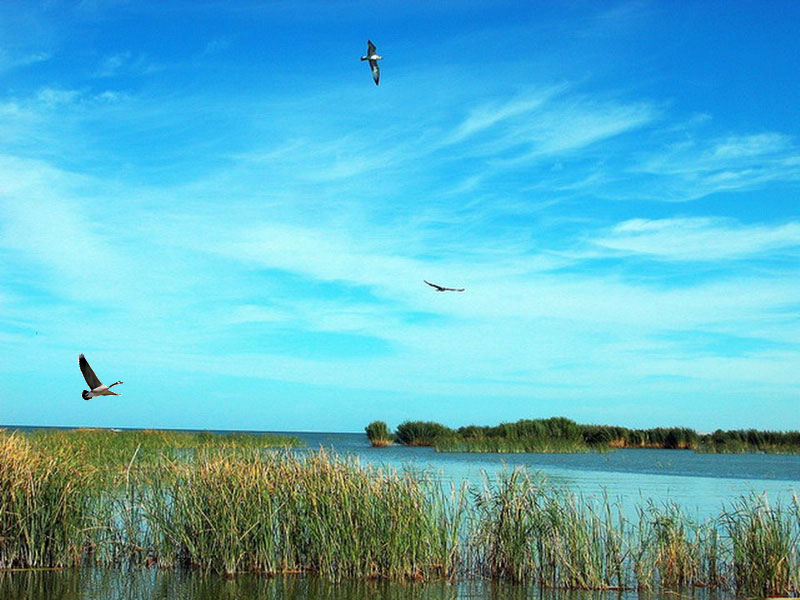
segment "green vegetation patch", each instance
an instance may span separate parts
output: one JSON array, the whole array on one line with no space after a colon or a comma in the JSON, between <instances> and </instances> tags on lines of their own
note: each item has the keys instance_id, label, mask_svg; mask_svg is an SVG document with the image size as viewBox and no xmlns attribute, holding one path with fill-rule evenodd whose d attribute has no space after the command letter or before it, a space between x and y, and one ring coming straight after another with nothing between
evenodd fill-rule
<instances>
[{"instance_id":1,"label":"green vegetation patch","mask_svg":"<svg viewBox=\"0 0 800 600\"><path fill-rule=\"evenodd\" d=\"M518 468L480 486L445 489L440 482L420 473L388 471L362 467L356 460L318 452L267 452L259 448L207 448L181 454L163 453L144 461L135 449L116 485L109 485L103 468L84 462L73 444L56 451L18 434L0 434L0 570L99 565L192 567L229 576L240 572L318 574L333 579L449 580L474 577L497 581L524 582L544 588L595 590L685 590L702 587L734 591L737 597L786 596L800 594L800 503L772 504L763 496L745 496L707 521L695 522L673 504L648 503L630 519L610 498L583 498Z\"/></svg>"},{"instance_id":2,"label":"green vegetation patch","mask_svg":"<svg viewBox=\"0 0 800 600\"><path fill-rule=\"evenodd\" d=\"M639 429L601 425L582 425L561 416L545 419L527 419L495 426L480 426L472 425L453 429L435 422L407 421L398 426L394 436L396 442L411 446L433 446L440 452L523 452L564 453L602 451L625 448L691 449L702 452L722 453L743 452L786 453L800 453L800 431L778 432L752 430L716 431L712 434L700 434L693 429L682 427Z\"/></svg>"},{"instance_id":3,"label":"green vegetation patch","mask_svg":"<svg viewBox=\"0 0 800 600\"><path fill-rule=\"evenodd\" d=\"M377 446L379 447L392 445L394 437L386 423L382 421L374 421L365 428L366 435L372 446Z\"/></svg>"}]
</instances>

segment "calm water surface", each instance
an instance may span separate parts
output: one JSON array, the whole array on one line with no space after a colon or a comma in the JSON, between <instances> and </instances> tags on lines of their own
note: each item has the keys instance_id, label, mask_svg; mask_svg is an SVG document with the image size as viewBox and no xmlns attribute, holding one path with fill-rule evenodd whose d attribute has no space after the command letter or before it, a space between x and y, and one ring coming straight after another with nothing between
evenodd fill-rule
<instances>
[{"instance_id":1,"label":"calm water surface","mask_svg":"<svg viewBox=\"0 0 800 600\"><path fill-rule=\"evenodd\" d=\"M740 454L704 454L681 450L637 449L619 450L606 453L544 454L437 453L433 448L412 448L400 446L373 449L362 434L324 433L292 433L304 441L310 449L327 448L342 454L357 455L362 463L400 469L408 467L429 472L444 481L459 483L464 480L480 485L484 477L492 481L505 469L523 466L546 477L553 485L564 486L585 496L598 496L604 493L619 501L630 511L650 500L657 502L673 501L681 505L689 515L699 518L717 515L723 505L751 492L766 493L770 499L787 501L800 491L800 455Z\"/></svg>"},{"instance_id":2,"label":"calm water surface","mask_svg":"<svg viewBox=\"0 0 800 600\"><path fill-rule=\"evenodd\" d=\"M267 577L244 575L231 579L184 570L139 569L130 571L119 569L81 569L77 570L0 573L0 597L4 600L298 600L589 600L636 600L640 597L633 593L563 592L509 585L499 585L486 582L409 584L402 584L370 581L333 583L323 579L311 577ZM648 600L682 600L680 595L672 593L667 596L647 596ZM703 593L694 600L714 600L713 596Z\"/></svg>"}]
</instances>

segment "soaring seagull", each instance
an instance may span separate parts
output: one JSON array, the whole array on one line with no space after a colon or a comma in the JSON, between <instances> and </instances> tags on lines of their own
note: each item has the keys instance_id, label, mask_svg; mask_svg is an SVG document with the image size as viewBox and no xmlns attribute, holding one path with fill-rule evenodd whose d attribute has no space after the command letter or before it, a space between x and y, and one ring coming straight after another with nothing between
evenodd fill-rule
<instances>
[{"instance_id":1,"label":"soaring seagull","mask_svg":"<svg viewBox=\"0 0 800 600\"><path fill-rule=\"evenodd\" d=\"M455 292L463 292L465 288L452 288L441 286L437 284L432 283L426 280L423 280L426 284L434 288L438 292L452 291Z\"/></svg>"},{"instance_id":2,"label":"soaring seagull","mask_svg":"<svg viewBox=\"0 0 800 600\"><path fill-rule=\"evenodd\" d=\"M379 85L380 73L379 66L377 61L384 58L376 53L376 46L368 39L368 48L366 56L361 56L361 61L368 60L372 73L375 84Z\"/></svg>"},{"instance_id":3,"label":"soaring seagull","mask_svg":"<svg viewBox=\"0 0 800 600\"><path fill-rule=\"evenodd\" d=\"M82 373L90 389L81 391L83 399L88 401L91 398L97 396L118 396L122 395L109 390L112 386L124 383L122 381L118 381L108 386L102 384L88 363L83 353L79 354L79 365Z\"/></svg>"}]
</instances>

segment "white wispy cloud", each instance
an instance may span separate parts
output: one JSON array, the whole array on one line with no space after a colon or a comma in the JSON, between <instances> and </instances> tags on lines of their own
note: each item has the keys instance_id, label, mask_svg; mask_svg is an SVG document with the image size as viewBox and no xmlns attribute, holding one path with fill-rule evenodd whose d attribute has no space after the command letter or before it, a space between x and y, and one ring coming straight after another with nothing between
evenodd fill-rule
<instances>
[{"instance_id":1,"label":"white wispy cloud","mask_svg":"<svg viewBox=\"0 0 800 600\"><path fill-rule=\"evenodd\" d=\"M81 96L81 91L73 89L62 89L46 87L39 90L37 93L36 99L41 103L48 106L55 106L72 103Z\"/></svg>"},{"instance_id":2,"label":"white wispy cloud","mask_svg":"<svg viewBox=\"0 0 800 600\"><path fill-rule=\"evenodd\" d=\"M522 115L531 113L568 89L566 83L558 86L554 86L541 91L534 92L528 95L513 99L504 103L496 103L484 105L471 110L467 118L463 120L447 139L446 143L456 143L477 133L492 127L505 120Z\"/></svg>"},{"instance_id":3,"label":"white wispy cloud","mask_svg":"<svg viewBox=\"0 0 800 600\"><path fill-rule=\"evenodd\" d=\"M39 52L15 55L6 49L0 47L0 72L7 71L13 69L32 65L49 60L52 55L48 52Z\"/></svg>"},{"instance_id":4,"label":"white wispy cloud","mask_svg":"<svg viewBox=\"0 0 800 600\"><path fill-rule=\"evenodd\" d=\"M647 174L653 178L641 186L646 190L640 194L649 198L684 201L698 199L717 192L753 190L773 182L800 180L800 148L791 136L775 132L765 132L757 134L731 135L705 140L699 134L686 141L666 145L654 151L649 151L650 156L633 168L631 172Z\"/></svg>"},{"instance_id":5,"label":"white wispy cloud","mask_svg":"<svg viewBox=\"0 0 800 600\"><path fill-rule=\"evenodd\" d=\"M470 116L457 126L448 141L452 143L483 133L468 152L494 156L507 166L530 160L583 149L602 140L614 137L644 126L658 118L659 110L651 103L610 101L600 102L575 95L565 95L566 85L549 89L526 98L518 98L502 105L487 105L473 111Z\"/></svg>"},{"instance_id":6,"label":"white wispy cloud","mask_svg":"<svg viewBox=\"0 0 800 600\"><path fill-rule=\"evenodd\" d=\"M148 75L162 70L164 66L152 60L150 56L144 53L134 55L130 50L109 55L102 59L93 75L98 78L108 78L126 75Z\"/></svg>"},{"instance_id":7,"label":"white wispy cloud","mask_svg":"<svg viewBox=\"0 0 800 600\"><path fill-rule=\"evenodd\" d=\"M685 217L662 219L631 219L618 224L605 234L591 239L590 244L622 254L641 255L656 259L675 261L713 261L745 258L784 251L792 251L795 256L800 250L800 222L793 221L774 225L756 224L744 225L732 219L704 217Z\"/></svg>"}]
</instances>

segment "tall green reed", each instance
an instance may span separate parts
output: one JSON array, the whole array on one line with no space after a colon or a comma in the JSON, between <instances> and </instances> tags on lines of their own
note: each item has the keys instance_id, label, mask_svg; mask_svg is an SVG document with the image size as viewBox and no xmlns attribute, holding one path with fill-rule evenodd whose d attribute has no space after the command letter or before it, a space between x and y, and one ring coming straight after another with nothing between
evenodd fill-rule
<instances>
[{"instance_id":1,"label":"tall green reed","mask_svg":"<svg viewBox=\"0 0 800 600\"><path fill-rule=\"evenodd\" d=\"M625 523L618 507L604 497L599 506L567 492L561 492L547 485L543 480L531 478L526 471L518 469L510 473L504 473L494 485L486 483L475 496L476 525L472 543L478 571L485 576L495 579L518 581L534 581L547 587L571 589L609 589L625 587L624 547Z\"/></svg>"},{"instance_id":2,"label":"tall green reed","mask_svg":"<svg viewBox=\"0 0 800 600\"><path fill-rule=\"evenodd\" d=\"M160 564L191 564L229 574L241 571L318 573L331 577L427 579L433 577L449 577L455 572L458 542L456 534L464 509L463 502L452 503L428 481L414 476L362 468L357 462L320 452L303 456L287 454L270 455L242 452L234 454L211 453L197 456L193 462L165 462L162 468L150 474L146 482L145 511L152 526L154 550Z\"/></svg>"},{"instance_id":3,"label":"tall green reed","mask_svg":"<svg viewBox=\"0 0 800 600\"><path fill-rule=\"evenodd\" d=\"M1 435L0 440L0 568L24 568L40 566L65 566L79 564L90 527L92 502L97 495L92 478L93 468L64 453L41 453L20 435Z\"/></svg>"},{"instance_id":4,"label":"tall green reed","mask_svg":"<svg viewBox=\"0 0 800 600\"><path fill-rule=\"evenodd\" d=\"M736 592L740 594L763 596L783 596L800 594L800 551L797 546L800 541L800 507L796 496L791 506L779 503L771 504L764 495L752 494L735 502L723 513L723 521L732 545L732 565Z\"/></svg>"}]
</instances>

